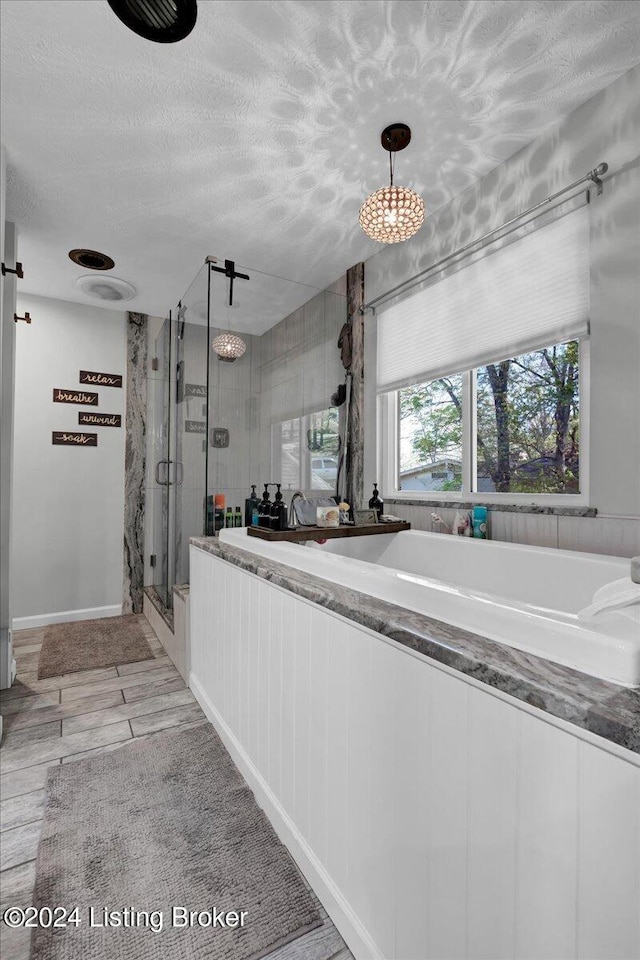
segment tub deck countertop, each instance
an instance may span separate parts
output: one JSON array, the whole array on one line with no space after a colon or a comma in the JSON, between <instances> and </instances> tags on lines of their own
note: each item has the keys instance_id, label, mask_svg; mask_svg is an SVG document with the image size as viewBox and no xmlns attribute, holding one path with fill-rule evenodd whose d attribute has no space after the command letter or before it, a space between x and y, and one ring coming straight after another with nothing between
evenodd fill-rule
<instances>
[{"instance_id":1,"label":"tub deck countertop","mask_svg":"<svg viewBox=\"0 0 640 960\"><path fill-rule=\"evenodd\" d=\"M546 713L582 728L634 753L640 754L640 689L629 689L484 637L378 598L321 578L271 559L213 538L195 537L189 541L195 547L264 579L277 586L359 624L481 683L491 687Z\"/></svg>"}]
</instances>

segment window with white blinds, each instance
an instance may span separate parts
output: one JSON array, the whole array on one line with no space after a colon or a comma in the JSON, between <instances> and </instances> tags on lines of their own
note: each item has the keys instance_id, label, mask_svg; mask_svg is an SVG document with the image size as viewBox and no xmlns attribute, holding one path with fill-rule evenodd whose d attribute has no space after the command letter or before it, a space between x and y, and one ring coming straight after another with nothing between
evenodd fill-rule
<instances>
[{"instance_id":1,"label":"window with white blinds","mask_svg":"<svg viewBox=\"0 0 640 960\"><path fill-rule=\"evenodd\" d=\"M505 358L517 356L539 347L582 337L588 333L589 303L589 226L588 205L575 210L405 298L379 310L377 328L377 391L382 393L467 370Z\"/></svg>"}]
</instances>

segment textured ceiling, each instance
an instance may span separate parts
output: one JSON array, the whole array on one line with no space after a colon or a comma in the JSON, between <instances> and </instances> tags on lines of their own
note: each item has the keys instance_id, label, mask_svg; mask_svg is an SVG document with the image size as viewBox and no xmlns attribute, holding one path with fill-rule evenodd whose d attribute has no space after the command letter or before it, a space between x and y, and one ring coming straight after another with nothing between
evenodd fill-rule
<instances>
[{"instance_id":1,"label":"textured ceiling","mask_svg":"<svg viewBox=\"0 0 640 960\"><path fill-rule=\"evenodd\" d=\"M429 211L438 208L640 61L640 4L633 2L568 2L368 0L199 0L199 18L193 33L179 44L155 45L127 31L103 0L2 0L2 136L8 155L8 214L17 223L26 275L21 290L83 302L72 281L84 272L65 256L74 247L96 248L115 258L114 275L132 282L140 293L128 307L162 315L183 294L207 254L231 258L260 270L323 288L350 266L380 249L361 232L356 219L363 196L387 182L387 155L378 144L381 128L396 120L412 125L413 143L397 159L397 180L421 191ZM254 329L259 333L268 323L257 316Z\"/></svg>"}]
</instances>

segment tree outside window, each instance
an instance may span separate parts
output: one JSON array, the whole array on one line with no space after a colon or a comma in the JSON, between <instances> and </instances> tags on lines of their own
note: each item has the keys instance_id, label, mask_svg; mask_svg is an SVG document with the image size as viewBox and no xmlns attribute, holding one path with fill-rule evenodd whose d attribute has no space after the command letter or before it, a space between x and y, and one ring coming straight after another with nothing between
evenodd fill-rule
<instances>
[{"instance_id":1,"label":"tree outside window","mask_svg":"<svg viewBox=\"0 0 640 960\"><path fill-rule=\"evenodd\" d=\"M476 492L548 494L577 494L579 490L579 342L574 340L480 367L472 378L476 418L477 469L473 487ZM400 490L461 491L463 378L461 374L399 390L400 424ZM455 463L460 463L459 475L455 469Z\"/></svg>"}]
</instances>

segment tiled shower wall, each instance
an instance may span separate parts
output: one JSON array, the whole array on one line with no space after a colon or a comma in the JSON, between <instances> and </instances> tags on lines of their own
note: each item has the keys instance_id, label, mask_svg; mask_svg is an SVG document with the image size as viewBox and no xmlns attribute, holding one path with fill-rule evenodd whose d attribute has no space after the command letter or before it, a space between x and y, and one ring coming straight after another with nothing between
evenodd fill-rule
<instances>
[{"instance_id":1,"label":"tiled shower wall","mask_svg":"<svg viewBox=\"0 0 640 960\"><path fill-rule=\"evenodd\" d=\"M640 555L640 519L605 516L598 516L593 518L534 514L489 510L489 536L493 540L611 555L631 557ZM455 508L437 508L425 506L407 505L395 502L387 504L386 510L409 521L414 529L435 532L446 532L439 523L432 519L432 513L437 513L448 526L452 525L456 512Z\"/></svg>"},{"instance_id":2,"label":"tiled shower wall","mask_svg":"<svg viewBox=\"0 0 640 960\"><path fill-rule=\"evenodd\" d=\"M330 397L344 377L337 346L339 332L346 318L346 299L341 290L345 282L340 282L316 296L261 336L243 336L248 347L245 355L231 364L220 361L211 353L209 425L225 427L230 431L229 447L222 449L209 448L208 492L225 493L228 506L243 506L253 483L261 493L264 482L278 482L277 467L271 463L271 424L330 406Z\"/></svg>"},{"instance_id":3,"label":"tiled shower wall","mask_svg":"<svg viewBox=\"0 0 640 960\"><path fill-rule=\"evenodd\" d=\"M278 467L271 464L271 425L328 408L332 395L345 378L337 343L341 329L346 320L346 277L316 296L259 338L261 354L260 363L260 458L259 483L280 481L280 476L270 476L273 468L277 473Z\"/></svg>"}]
</instances>

